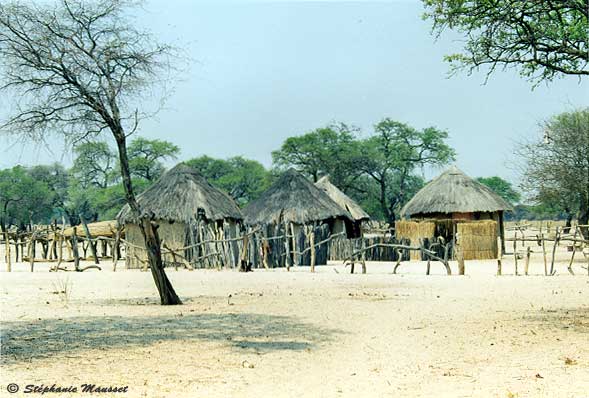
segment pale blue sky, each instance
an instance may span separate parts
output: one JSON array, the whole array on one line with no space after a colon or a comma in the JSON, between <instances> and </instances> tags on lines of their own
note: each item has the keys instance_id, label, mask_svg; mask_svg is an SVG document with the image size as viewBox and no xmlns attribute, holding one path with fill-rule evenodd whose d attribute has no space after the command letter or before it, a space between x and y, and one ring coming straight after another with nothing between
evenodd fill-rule
<instances>
[{"instance_id":1,"label":"pale blue sky","mask_svg":"<svg viewBox=\"0 0 589 398\"><path fill-rule=\"evenodd\" d=\"M538 133L538 123L544 118L555 113L589 105L589 82L570 77L533 88L514 71L496 72L484 86L484 72L447 78L448 67L441 58L460 46L460 37L449 33L436 42L430 34L430 23L421 19L423 9L420 1L345 2L233 1L148 0L139 19L159 38L181 47L193 59L164 110L154 119L143 123L140 134L170 140L182 148L181 160L205 154L217 157L242 155L271 165L270 151L278 148L286 137L306 132L334 121L340 121L361 127L367 136L372 130L372 125L386 116L421 128L432 125L449 131L451 144L458 152L457 165L472 176L499 175L515 181L515 172L509 168L513 141ZM17 145L7 148L6 140L0 140L0 168L19 164L34 164L60 160L70 164L71 156L63 151L63 145L55 145L52 151L32 145Z\"/></svg>"}]
</instances>

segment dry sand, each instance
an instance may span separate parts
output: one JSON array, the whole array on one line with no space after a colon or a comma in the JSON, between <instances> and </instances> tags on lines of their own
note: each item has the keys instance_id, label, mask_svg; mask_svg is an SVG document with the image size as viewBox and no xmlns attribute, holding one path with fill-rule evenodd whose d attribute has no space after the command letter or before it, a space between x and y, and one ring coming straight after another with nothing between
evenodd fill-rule
<instances>
[{"instance_id":1,"label":"dry sand","mask_svg":"<svg viewBox=\"0 0 589 398\"><path fill-rule=\"evenodd\" d=\"M0 272L0 297L2 328L2 351L1 396L31 396L22 393L25 384L75 386L86 384L129 386L128 393L99 395L134 397L548 397L589 397L589 281L582 256L575 264L576 276L567 275L564 250L555 277L544 277L541 255L534 254L530 276L496 275L495 261L466 262L467 277L445 276L442 265L433 264L431 276L424 276L425 264L416 262L403 265L399 275L391 275L392 264L368 263L368 275L352 274L340 264L321 267L312 275L305 266L294 270L257 271L248 274L226 271L167 271L185 306L159 307L150 273L127 270L111 271L107 262L102 271L48 273L46 265L38 265L34 273L27 272L28 264L14 264L12 273ZM16 394L6 392L7 383L18 383L22 390ZM504 259L504 274L513 274L513 260ZM49 397L89 396L89 394L45 394Z\"/></svg>"}]
</instances>

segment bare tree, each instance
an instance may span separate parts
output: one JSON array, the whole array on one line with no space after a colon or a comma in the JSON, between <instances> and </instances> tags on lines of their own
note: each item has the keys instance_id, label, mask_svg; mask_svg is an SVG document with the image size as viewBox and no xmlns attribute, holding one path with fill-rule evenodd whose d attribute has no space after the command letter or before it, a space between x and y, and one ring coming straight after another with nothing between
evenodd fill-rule
<instances>
[{"instance_id":1,"label":"bare tree","mask_svg":"<svg viewBox=\"0 0 589 398\"><path fill-rule=\"evenodd\" d=\"M34 139L42 139L52 132L60 131L72 142L105 132L111 133L117 144L121 175L126 195L126 201L137 218L145 241L150 266L162 303L166 305L181 303L164 271L157 227L149 215L142 212L133 190L130 176L127 152L127 137L137 129L139 122L146 114L134 106L169 68L169 58L173 53L171 46L157 44L150 35L133 27L129 19L129 7L135 3L125 0L60 0L54 3L40 3L13 1L0 3L0 55L1 91L9 92L15 100L13 113L1 127L5 130Z\"/></svg>"},{"instance_id":2,"label":"bare tree","mask_svg":"<svg viewBox=\"0 0 589 398\"><path fill-rule=\"evenodd\" d=\"M536 203L542 204L560 209L567 214L569 227L572 217L576 215L580 224L587 225L589 221L589 107L571 112L567 112L554 116L543 124L543 137L521 145L517 153L525 163L523 170L522 186ZM587 230L583 229L584 236L589 237Z\"/></svg>"}]
</instances>

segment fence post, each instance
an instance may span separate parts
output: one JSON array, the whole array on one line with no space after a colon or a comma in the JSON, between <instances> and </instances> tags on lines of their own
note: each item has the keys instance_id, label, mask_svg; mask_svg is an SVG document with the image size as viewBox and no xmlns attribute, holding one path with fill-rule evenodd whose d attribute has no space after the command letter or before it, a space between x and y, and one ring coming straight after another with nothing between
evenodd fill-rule
<instances>
[{"instance_id":1,"label":"fence post","mask_svg":"<svg viewBox=\"0 0 589 398\"><path fill-rule=\"evenodd\" d=\"M456 245L457 250L456 250L458 266L458 274L460 275L464 275L465 273L465 268L464 253L462 249L460 233L456 232Z\"/></svg>"},{"instance_id":2,"label":"fence post","mask_svg":"<svg viewBox=\"0 0 589 398\"><path fill-rule=\"evenodd\" d=\"M531 249L528 245L526 252L526 256L524 273L526 276L528 275L529 267L531 253Z\"/></svg>"},{"instance_id":3,"label":"fence post","mask_svg":"<svg viewBox=\"0 0 589 398\"><path fill-rule=\"evenodd\" d=\"M309 235L310 247L310 257L311 255L310 264L310 268L312 273L316 272L315 271L316 254L315 243L315 234L314 227L311 227L311 231Z\"/></svg>"},{"instance_id":4,"label":"fence post","mask_svg":"<svg viewBox=\"0 0 589 398\"><path fill-rule=\"evenodd\" d=\"M35 245L36 239L35 232L33 232L31 236L31 239L29 249L29 258L30 268L30 272L34 272L35 249Z\"/></svg>"},{"instance_id":5,"label":"fence post","mask_svg":"<svg viewBox=\"0 0 589 398\"><path fill-rule=\"evenodd\" d=\"M77 231L77 227L73 226L72 239L72 249L74 260L74 267L76 271L79 271L79 266L80 260L78 248Z\"/></svg>"},{"instance_id":6,"label":"fence post","mask_svg":"<svg viewBox=\"0 0 589 398\"><path fill-rule=\"evenodd\" d=\"M555 271L554 269L555 261L556 250L558 246L561 236L561 234L560 227L556 227L556 235L552 252L552 256L550 270L550 276L554 275Z\"/></svg>"},{"instance_id":7,"label":"fence post","mask_svg":"<svg viewBox=\"0 0 589 398\"><path fill-rule=\"evenodd\" d=\"M366 274L367 271L366 266L366 250L365 252L366 244L364 238L363 233L361 233L361 247L362 251L361 256L362 274Z\"/></svg>"},{"instance_id":8,"label":"fence post","mask_svg":"<svg viewBox=\"0 0 589 398\"><path fill-rule=\"evenodd\" d=\"M517 230L516 230L514 235L513 252L514 258L515 276L518 276L518 267L517 248Z\"/></svg>"},{"instance_id":9,"label":"fence post","mask_svg":"<svg viewBox=\"0 0 589 398\"><path fill-rule=\"evenodd\" d=\"M284 241L285 247L285 262L288 273L290 270L291 262L290 253L289 230L288 225L285 221L284 226L284 231L285 243Z\"/></svg>"},{"instance_id":10,"label":"fence post","mask_svg":"<svg viewBox=\"0 0 589 398\"><path fill-rule=\"evenodd\" d=\"M544 271L545 276L548 276L547 260L547 256L545 242L545 238L543 233L541 233L541 240L543 253Z\"/></svg>"},{"instance_id":11,"label":"fence post","mask_svg":"<svg viewBox=\"0 0 589 398\"><path fill-rule=\"evenodd\" d=\"M502 274L502 243L501 237L498 237L498 247L497 254L498 252L497 267L497 276L501 276Z\"/></svg>"},{"instance_id":12,"label":"fence post","mask_svg":"<svg viewBox=\"0 0 589 398\"><path fill-rule=\"evenodd\" d=\"M573 270L572 268L576 252L577 246L576 241L578 232L578 228L576 226L575 228L575 232L573 238L573 250L572 254L571 259L567 268L569 272L571 275L575 275Z\"/></svg>"},{"instance_id":13,"label":"fence post","mask_svg":"<svg viewBox=\"0 0 589 398\"><path fill-rule=\"evenodd\" d=\"M7 268L7 272L11 272L11 256L10 243L8 231L6 231L5 234L6 254Z\"/></svg>"}]
</instances>

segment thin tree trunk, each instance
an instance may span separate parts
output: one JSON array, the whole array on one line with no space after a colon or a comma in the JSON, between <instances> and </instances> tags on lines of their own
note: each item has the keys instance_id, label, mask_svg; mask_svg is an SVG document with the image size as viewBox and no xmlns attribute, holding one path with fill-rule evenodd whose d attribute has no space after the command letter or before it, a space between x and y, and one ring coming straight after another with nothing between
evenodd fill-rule
<instances>
[{"instance_id":1,"label":"thin tree trunk","mask_svg":"<svg viewBox=\"0 0 589 398\"><path fill-rule=\"evenodd\" d=\"M140 208L134 193L130 176L125 134L120 126L113 126L113 131L117 144L118 149L122 180L125 191L127 203L130 207L132 214L139 219L139 226L144 239L149 262L152 275L160 296L161 305L173 305L182 304L165 272L162 260L161 253L160 240L156 228L149 219L141 216Z\"/></svg>"},{"instance_id":2,"label":"thin tree trunk","mask_svg":"<svg viewBox=\"0 0 589 398\"><path fill-rule=\"evenodd\" d=\"M162 305L173 305L182 304L164 270L161 254L161 249L159 237L157 233L157 227L153 225L151 221L146 218L140 218L140 228L145 241L145 246L147 251L150 268L155 283L159 293Z\"/></svg>"},{"instance_id":3,"label":"thin tree trunk","mask_svg":"<svg viewBox=\"0 0 589 398\"><path fill-rule=\"evenodd\" d=\"M383 177L383 179L379 182L380 188L380 203L383 214L387 222L391 222L390 217L389 207L387 206L386 199L386 184Z\"/></svg>"}]
</instances>

